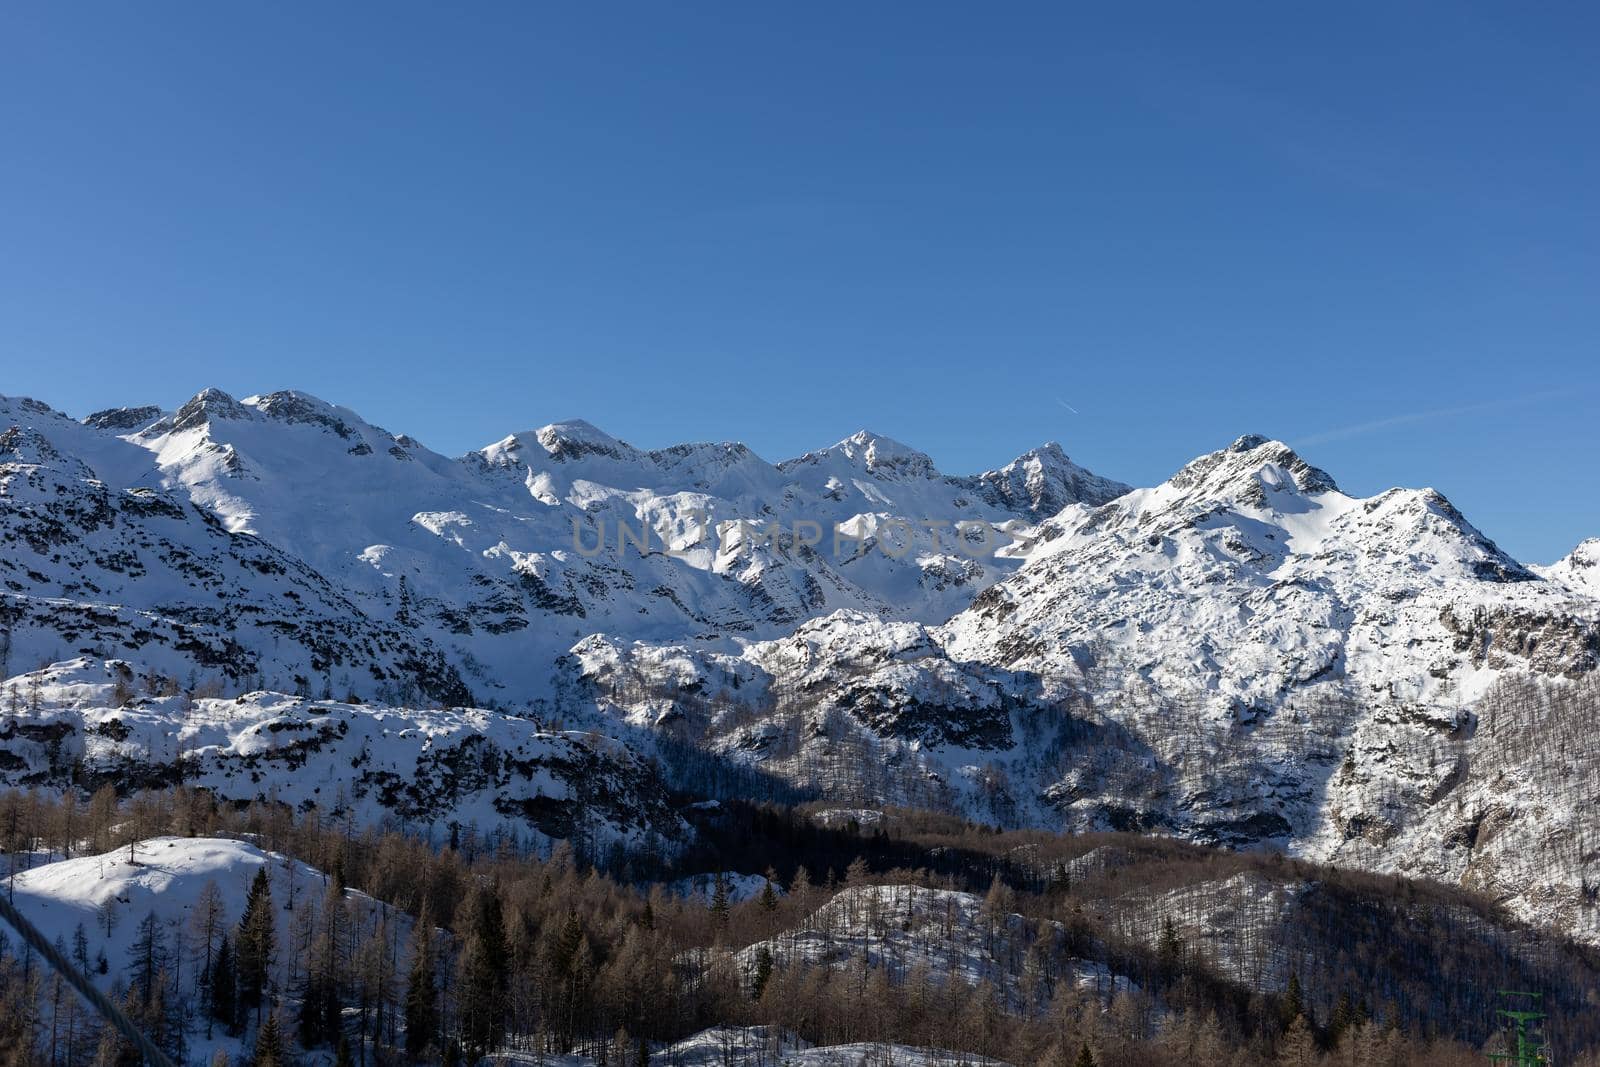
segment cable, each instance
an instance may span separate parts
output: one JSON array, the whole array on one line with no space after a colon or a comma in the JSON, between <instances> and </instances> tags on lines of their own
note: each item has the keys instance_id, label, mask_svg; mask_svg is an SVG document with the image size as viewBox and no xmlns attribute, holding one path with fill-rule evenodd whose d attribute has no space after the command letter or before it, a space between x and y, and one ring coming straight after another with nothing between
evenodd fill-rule
<instances>
[{"instance_id":1,"label":"cable","mask_svg":"<svg viewBox=\"0 0 1600 1067\"><path fill-rule=\"evenodd\" d=\"M172 1060L144 1035L130 1018L114 1004L77 968L56 949L30 921L26 919L4 895L0 895L0 914L22 937L38 953L94 1008L135 1046L150 1067L175 1067Z\"/></svg>"}]
</instances>

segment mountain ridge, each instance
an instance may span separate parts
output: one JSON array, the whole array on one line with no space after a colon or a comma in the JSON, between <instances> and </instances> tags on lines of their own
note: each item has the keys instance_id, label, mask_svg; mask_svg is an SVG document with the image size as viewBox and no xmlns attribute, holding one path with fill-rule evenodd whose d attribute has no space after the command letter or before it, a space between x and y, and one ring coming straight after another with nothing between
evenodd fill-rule
<instances>
[{"instance_id":1,"label":"mountain ridge","mask_svg":"<svg viewBox=\"0 0 1600 1067\"><path fill-rule=\"evenodd\" d=\"M1586 888L1600 881L1579 814L1593 791L1581 773L1557 776L1484 722L1572 730L1600 663L1600 602L1586 584L1593 541L1551 568L1529 568L1505 553L1436 490L1399 488L1357 498L1283 442L1252 434L1190 460L1157 486L1132 488L1080 468L1051 443L981 475L943 475L922 452L865 430L777 465L730 441L641 450L579 419L546 424L452 459L298 390L235 398L208 388L173 411L119 407L74 420L37 401L0 398L0 676L23 692L49 663L122 661L190 690L340 695L347 722L365 707L482 707L487 715L534 716L611 738L642 759L710 759L727 780L864 807L920 805L1006 826L1147 830L1237 847L1267 846L1380 871L1406 869L1486 887L1519 913L1600 940ZM1538 836L1547 869L1533 881L1519 874L1508 831ZM1581 730L1564 752L1570 769L1600 762ZM673 837L671 815L655 808L647 832ZM166 730L186 713L161 705Z\"/></svg>"}]
</instances>

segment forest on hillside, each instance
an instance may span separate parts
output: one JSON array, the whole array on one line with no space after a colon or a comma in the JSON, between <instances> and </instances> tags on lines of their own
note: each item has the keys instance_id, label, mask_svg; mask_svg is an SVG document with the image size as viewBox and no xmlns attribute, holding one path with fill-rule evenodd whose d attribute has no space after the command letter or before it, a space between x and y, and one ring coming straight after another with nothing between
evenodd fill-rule
<instances>
[{"instance_id":1,"label":"forest on hillside","mask_svg":"<svg viewBox=\"0 0 1600 1067\"><path fill-rule=\"evenodd\" d=\"M1600 1064L1600 958L1591 950L1516 925L1484 901L1433 885L1318 868L1267 854L1234 854L1140 836L999 832L920 812L891 812L875 825L826 826L802 809L728 805L703 811L697 850L681 860L681 873L710 872L708 893L685 895L630 869L625 858L580 856L564 845L542 856L520 841L458 826L440 828L436 839L361 826L340 813L267 804L220 805L208 793L177 788L120 798L107 787L88 799L14 790L0 795L0 837L11 877L54 858L117 852L159 835L240 839L322 871L323 892L297 891L264 866L248 887L227 885L180 921L152 914L106 918L137 925L128 959L105 959L106 930L79 928L63 947L92 973L113 974L120 1003L181 1063L205 1032L237 1034L249 1063L460 1063L508 1055L523 1063L575 1053L609 1065L661 1062L666 1044L717 1024L772 1026L818 1044L875 1042L948 1049L1020 1065L1311 1064L1470 1064L1495 1042L1495 989L1541 989L1561 1063ZM134 1053L13 937L0 945L0 1062L56 1067L137 1062ZM912 886L975 902L960 931L950 929L951 913L918 916L925 932L909 936L910 913L873 914ZM916 952L917 936L969 945L972 956L936 966ZM1296 886L1290 910L1227 896L1251 885ZM890 950L811 960L795 949L817 941ZM1233 928L1207 931L1202 918L1222 907ZM737 894L730 869L766 872ZM288 936L273 935L272 914L292 909ZM387 906L357 908L349 888Z\"/></svg>"}]
</instances>

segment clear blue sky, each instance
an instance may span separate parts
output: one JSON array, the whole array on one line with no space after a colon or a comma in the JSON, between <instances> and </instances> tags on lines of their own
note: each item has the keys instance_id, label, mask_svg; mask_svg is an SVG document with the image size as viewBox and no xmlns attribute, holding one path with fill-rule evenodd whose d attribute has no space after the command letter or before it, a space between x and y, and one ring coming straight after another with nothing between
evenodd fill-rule
<instances>
[{"instance_id":1,"label":"clear blue sky","mask_svg":"<svg viewBox=\"0 0 1600 1067\"><path fill-rule=\"evenodd\" d=\"M1099 472L1144 484L1246 431L1289 439L1354 492L1431 483L1517 555L1543 561L1600 532L1600 368L1600 15L1592 5L1360 4L408 4L11 4L0 17L0 393L33 395L76 414L113 404L175 404L207 384L238 394L302 387L451 453L562 417L581 416L645 447L687 439L741 439L774 460L870 427L928 451L946 471L979 471L1050 438Z\"/></svg>"}]
</instances>

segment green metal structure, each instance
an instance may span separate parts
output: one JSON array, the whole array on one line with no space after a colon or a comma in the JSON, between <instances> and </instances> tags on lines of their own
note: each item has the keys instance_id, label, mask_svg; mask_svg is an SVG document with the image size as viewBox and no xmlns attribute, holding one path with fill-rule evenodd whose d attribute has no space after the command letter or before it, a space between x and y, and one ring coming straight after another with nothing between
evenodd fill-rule
<instances>
[{"instance_id":1,"label":"green metal structure","mask_svg":"<svg viewBox=\"0 0 1600 1067\"><path fill-rule=\"evenodd\" d=\"M1513 1006L1498 1010L1497 1014L1505 1020L1507 1038L1511 1045L1512 1051L1490 1054L1490 1059L1497 1063L1503 1062L1518 1067L1543 1067L1550 1063L1547 1053L1548 1047L1543 1034L1542 1020L1546 1017L1545 1012L1534 1010L1543 994L1501 990L1498 995L1508 999Z\"/></svg>"}]
</instances>

